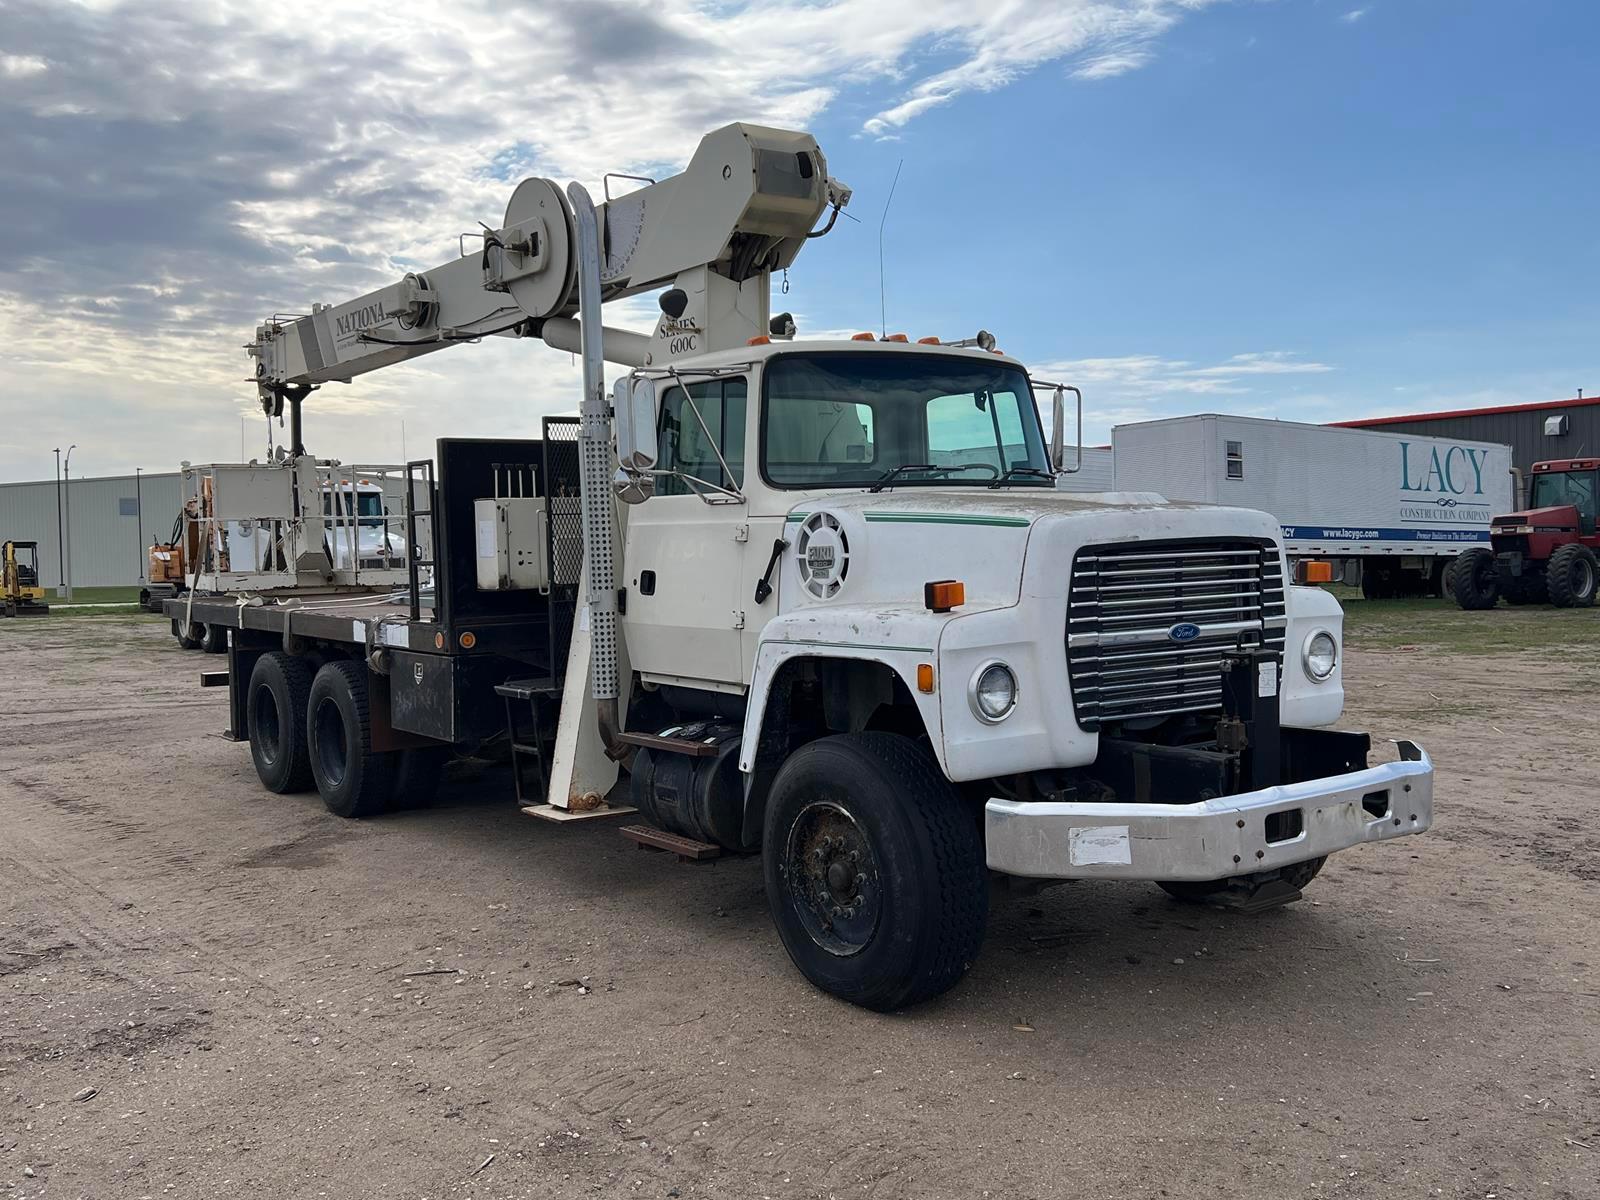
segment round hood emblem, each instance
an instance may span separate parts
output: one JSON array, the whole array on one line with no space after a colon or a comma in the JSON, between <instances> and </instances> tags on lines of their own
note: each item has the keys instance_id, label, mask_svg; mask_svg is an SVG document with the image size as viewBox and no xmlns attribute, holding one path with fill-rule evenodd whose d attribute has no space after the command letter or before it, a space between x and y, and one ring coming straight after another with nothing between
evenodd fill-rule
<instances>
[{"instance_id":1,"label":"round hood emblem","mask_svg":"<svg viewBox=\"0 0 1600 1200\"><path fill-rule=\"evenodd\" d=\"M1170 640L1177 643L1193 641L1200 636L1201 631L1199 626L1190 622L1179 622L1168 628L1167 635Z\"/></svg>"},{"instance_id":2,"label":"round hood emblem","mask_svg":"<svg viewBox=\"0 0 1600 1200\"><path fill-rule=\"evenodd\" d=\"M801 524L795 543L795 547L801 584L810 595L819 599L830 599L838 594L848 573L850 554L849 540L839 520L829 512L820 511L809 514Z\"/></svg>"}]
</instances>

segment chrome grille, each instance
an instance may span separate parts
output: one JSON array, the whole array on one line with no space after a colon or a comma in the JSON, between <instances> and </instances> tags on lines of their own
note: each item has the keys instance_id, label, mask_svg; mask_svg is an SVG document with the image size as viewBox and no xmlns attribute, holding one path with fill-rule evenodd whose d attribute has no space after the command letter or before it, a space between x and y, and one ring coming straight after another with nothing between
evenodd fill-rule
<instances>
[{"instance_id":1,"label":"chrome grille","mask_svg":"<svg viewBox=\"0 0 1600 1200\"><path fill-rule=\"evenodd\" d=\"M1284 583L1278 547L1270 543L1234 540L1207 542L1153 542L1087 547L1074 560L1068 609L1067 654L1074 706L1079 724L1088 730L1126 719L1212 711L1220 709L1222 652L1240 644L1274 647L1282 658L1286 620ZM1199 627L1199 636L1183 643L1171 640L1170 630L1185 622Z\"/></svg>"}]
</instances>

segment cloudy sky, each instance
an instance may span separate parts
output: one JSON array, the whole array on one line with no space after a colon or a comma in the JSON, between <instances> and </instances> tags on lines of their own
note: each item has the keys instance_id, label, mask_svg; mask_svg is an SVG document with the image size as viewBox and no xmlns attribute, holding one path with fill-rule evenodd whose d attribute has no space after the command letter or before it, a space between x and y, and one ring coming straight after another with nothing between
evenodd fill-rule
<instances>
[{"instance_id":1,"label":"cloudy sky","mask_svg":"<svg viewBox=\"0 0 1600 1200\"><path fill-rule=\"evenodd\" d=\"M0 0L0 480L50 477L54 447L77 443L73 471L97 474L259 453L266 438L241 347L263 316L347 298L456 253L457 233L499 220L515 180L532 174L592 184L607 170L665 174L683 165L701 133L735 118L811 129L854 194L853 215L801 256L784 297L805 331L878 326L878 228L897 166L902 174L884 225L885 299L890 327L917 335L996 330L1005 349L1085 387L1092 437L1138 416L1221 410L1314 420L1600 392L1600 136L1590 54L1600 38L1600 6L1553 0L901 0L411 3ZM573 363L539 343L457 348L317 394L308 405L308 442L317 453L373 462L419 451L438 435L532 434L541 414L575 406Z\"/></svg>"}]
</instances>

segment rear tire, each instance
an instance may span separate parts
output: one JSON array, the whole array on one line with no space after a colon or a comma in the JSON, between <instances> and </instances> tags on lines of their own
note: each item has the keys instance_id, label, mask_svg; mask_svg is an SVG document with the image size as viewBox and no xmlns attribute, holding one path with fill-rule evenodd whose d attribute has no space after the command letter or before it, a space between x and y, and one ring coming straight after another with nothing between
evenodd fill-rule
<instances>
[{"instance_id":1,"label":"rear tire","mask_svg":"<svg viewBox=\"0 0 1600 1200\"><path fill-rule=\"evenodd\" d=\"M204 632L201 640L200 647L206 654L226 654L228 649L228 631L226 627L213 624L203 626Z\"/></svg>"},{"instance_id":2,"label":"rear tire","mask_svg":"<svg viewBox=\"0 0 1600 1200\"><path fill-rule=\"evenodd\" d=\"M1550 601L1558 608L1585 608L1594 606L1596 598L1597 570L1596 555L1587 547L1576 542L1558 548L1550 558L1546 568L1545 577Z\"/></svg>"},{"instance_id":3,"label":"rear tire","mask_svg":"<svg viewBox=\"0 0 1600 1200\"><path fill-rule=\"evenodd\" d=\"M937 996L957 983L977 956L984 935L988 900L984 852L975 812L958 797L929 754L905 736L870 732L827 737L807 744L789 757L774 781L765 816L763 862L770 911L791 960L814 986L850 1002L879 1012L903 1008Z\"/></svg>"},{"instance_id":4,"label":"rear tire","mask_svg":"<svg viewBox=\"0 0 1600 1200\"><path fill-rule=\"evenodd\" d=\"M1499 576L1493 549L1479 547L1464 552L1457 561L1453 589L1457 604L1464 610L1475 611L1492 609L1499 599Z\"/></svg>"},{"instance_id":5,"label":"rear tire","mask_svg":"<svg viewBox=\"0 0 1600 1200\"><path fill-rule=\"evenodd\" d=\"M311 685L306 716L306 736L313 778L327 809L339 816L354 818L370 816L384 810L392 793L397 754L372 751L367 669L365 664L343 660L326 663L317 673Z\"/></svg>"},{"instance_id":6,"label":"rear tire","mask_svg":"<svg viewBox=\"0 0 1600 1200\"><path fill-rule=\"evenodd\" d=\"M277 651L259 657L251 673L247 693L246 724L253 762L263 785L270 791L281 794L307 791L313 783L305 732L308 697L313 680L310 666L303 660Z\"/></svg>"},{"instance_id":7,"label":"rear tire","mask_svg":"<svg viewBox=\"0 0 1600 1200\"><path fill-rule=\"evenodd\" d=\"M196 650L201 648L205 635L205 626L198 624L191 624L186 626L179 626L183 631L176 634L178 645L185 650Z\"/></svg>"}]
</instances>

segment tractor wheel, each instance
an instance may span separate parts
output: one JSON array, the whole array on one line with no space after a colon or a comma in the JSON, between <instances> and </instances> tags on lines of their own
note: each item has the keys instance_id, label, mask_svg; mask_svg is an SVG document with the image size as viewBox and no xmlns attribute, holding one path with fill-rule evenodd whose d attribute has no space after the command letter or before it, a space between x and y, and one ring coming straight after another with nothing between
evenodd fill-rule
<instances>
[{"instance_id":1,"label":"tractor wheel","mask_svg":"<svg viewBox=\"0 0 1600 1200\"><path fill-rule=\"evenodd\" d=\"M774 781L765 816L763 856L767 900L780 937L795 965L815 986L849 1002L880 1012L903 1008L937 996L957 983L977 956L985 930L988 895L983 843L975 813L945 779L930 754L909 739L895 734L870 732L826 737L803 746L786 760Z\"/></svg>"},{"instance_id":2,"label":"tractor wheel","mask_svg":"<svg viewBox=\"0 0 1600 1200\"><path fill-rule=\"evenodd\" d=\"M1457 561L1453 589L1455 600L1462 609L1471 611L1492 609L1499 598L1499 579L1495 556L1491 549L1480 547L1464 552Z\"/></svg>"},{"instance_id":3,"label":"tractor wheel","mask_svg":"<svg viewBox=\"0 0 1600 1200\"><path fill-rule=\"evenodd\" d=\"M1595 554L1587 547L1576 542L1558 548L1549 560L1545 574L1550 601L1557 607L1592 607L1596 600L1597 566Z\"/></svg>"},{"instance_id":4,"label":"tractor wheel","mask_svg":"<svg viewBox=\"0 0 1600 1200\"><path fill-rule=\"evenodd\" d=\"M309 694L306 730L312 773L327 809L342 817L366 817L384 811L392 794L397 754L372 751L367 667L363 662L335 661L326 663L315 675Z\"/></svg>"},{"instance_id":5,"label":"tractor wheel","mask_svg":"<svg viewBox=\"0 0 1600 1200\"><path fill-rule=\"evenodd\" d=\"M1446 562L1441 575L1438 596L1443 599L1452 599L1454 595L1454 584L1456 573L1457 559L1451 559Z\"/></svg>"}]
</instances>

